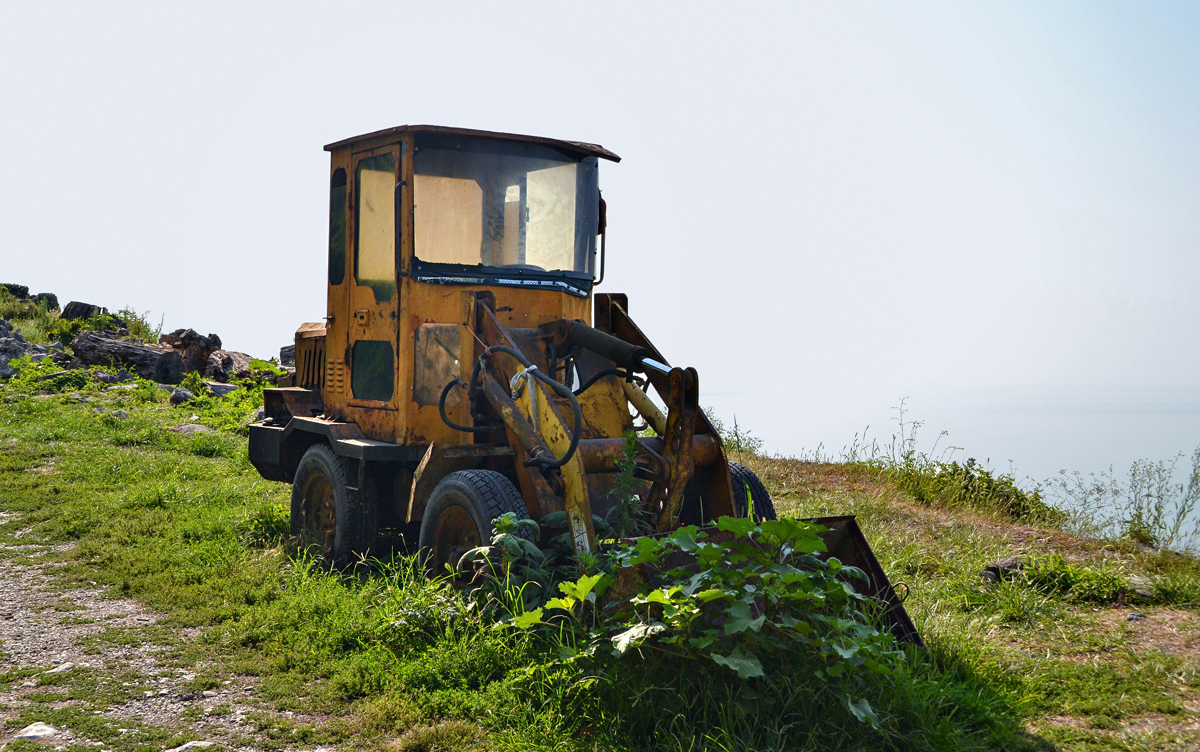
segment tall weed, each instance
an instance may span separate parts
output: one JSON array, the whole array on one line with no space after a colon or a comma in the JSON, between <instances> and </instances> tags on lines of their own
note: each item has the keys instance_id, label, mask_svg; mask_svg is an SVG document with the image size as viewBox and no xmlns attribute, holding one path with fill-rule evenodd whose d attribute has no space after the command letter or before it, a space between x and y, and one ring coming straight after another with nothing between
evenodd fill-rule
<instances>
[{"instance_id":1,"label":"tall weed","mask_svg":"<svg viewBox=\"0 0 1200 752\"><path fill-rule=\"evenodd\" d=\"M1200 515L1196 514L1200 498L1200 446L1191 455L1190 471L1185 483L1175 482L1176 472L1182 453L1170 461L1137 460L1131 464L1126 482L1122 483L1112 471L1096 475L1062 471L1059 476L1046 482L1046 489L1057 505L1065 511L1066 529L1076 534L1093 537L1129 540L1143 545L1195 553L1200 543Z\"/></svg>"}]
</instances>

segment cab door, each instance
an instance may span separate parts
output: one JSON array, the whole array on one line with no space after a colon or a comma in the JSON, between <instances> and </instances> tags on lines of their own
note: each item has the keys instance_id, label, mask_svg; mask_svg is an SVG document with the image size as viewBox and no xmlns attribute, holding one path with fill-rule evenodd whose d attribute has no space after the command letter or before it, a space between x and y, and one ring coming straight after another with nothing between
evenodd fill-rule
<instances>
[{"instance_id":1,"label":"cab door","mask_svg":"<svg viewBox=\"0 0 1200 752\"><path fill-rule=\"evenodd\" d=\"M352 161L351 186L352 234L352 282L347 300L347 342L345 357L349 372L349 406L356 409L355 420L369 437L392 441L397 427L395 412L398 406L397 362L398 358L397 324L399 301L397 270L399 203L401 193L400 172L400 146L392 145L354 154Z\"/></svg>"}]
</instances>

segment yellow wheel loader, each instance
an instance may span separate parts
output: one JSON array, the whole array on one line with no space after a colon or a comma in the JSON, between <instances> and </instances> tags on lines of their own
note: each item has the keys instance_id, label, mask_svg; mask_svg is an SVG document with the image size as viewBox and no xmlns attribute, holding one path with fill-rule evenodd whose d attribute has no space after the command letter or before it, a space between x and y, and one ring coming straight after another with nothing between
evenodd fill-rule
<instances>
[{"instance_id":1,"label":"yellow wheel loader","mask_svg":"<svg viewBox=\"0 0 1200 752\"><path fill-rule=\"evenodd\" d=\"M630 316L627 296L593 292L604 277L606 217L598 183L598 163L620 158L597 144L416 124L391 128L331 144L327 302L324 322L303 324L296 333L294 385L265 391L265 420L250 427L249 457L264 478L292 483L291 524L295 537L337 563L370 553L381 529L399 530L417 542L436 572L492 538L494 519L505 513L538 520L560 511L576 552L592 550L597 541L593 520L613 513L618 480L631 474L640 515L659 533L729 515L775 518L773 502L753 472L727 460L720 438L698 404L697 371L670 365ZM821 518L830 554L868 573L870 594L885 610L899 636L920 640L852 517ZM657 435L627 443L626 436L647 425Z\"/></svg>"}]
</instances>

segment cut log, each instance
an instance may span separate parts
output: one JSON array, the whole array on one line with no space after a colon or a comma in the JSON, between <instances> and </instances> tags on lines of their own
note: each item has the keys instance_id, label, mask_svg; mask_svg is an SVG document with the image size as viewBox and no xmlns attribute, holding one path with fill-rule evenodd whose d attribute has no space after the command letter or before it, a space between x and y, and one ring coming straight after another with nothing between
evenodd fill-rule
<instances>
[{"instance_id":1,"label":"cut log","mask_svg":"<svg viewBox=\"0 0 1200 752\"><path fill-rule=\"evenodd\" d=\"M153 378L161 356L174 350L169 346L160 344L147 344L135 340L123 339L110 332L82 331L72 342L71 347L81 364L85 366L97 365L127 368L145 378Z\"/></svg>"}]
</instances>

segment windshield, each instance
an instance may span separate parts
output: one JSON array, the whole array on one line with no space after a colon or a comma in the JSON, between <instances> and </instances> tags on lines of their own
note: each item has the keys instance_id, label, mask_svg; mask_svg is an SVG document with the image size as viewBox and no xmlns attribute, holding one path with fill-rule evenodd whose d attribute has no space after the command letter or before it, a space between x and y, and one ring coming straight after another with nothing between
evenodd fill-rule
<instances>
[{"instance_id":1,"label":"windshield","mask_svg":"<svg viewBox=\"0 0 1200 752\"><path fill-rule=\"evenodd\" d=\"M438 135L418 139L414 155L414 183L413 187L415 255L420 262L487 267L504 277L521 277L530 273L565 272L590 276L597 232L599 199L596 158L577 159L540 145L456 136L451 138Z\"/></svg>"}]
</instances>

